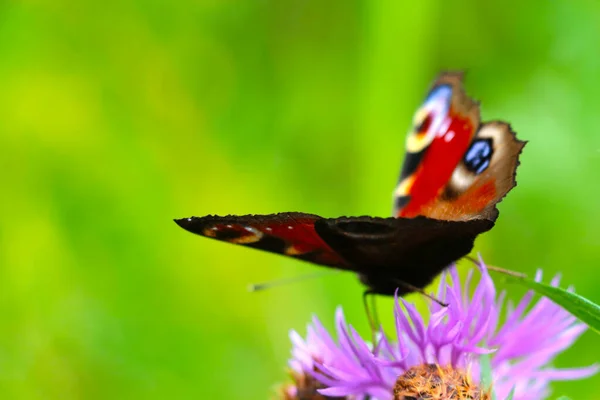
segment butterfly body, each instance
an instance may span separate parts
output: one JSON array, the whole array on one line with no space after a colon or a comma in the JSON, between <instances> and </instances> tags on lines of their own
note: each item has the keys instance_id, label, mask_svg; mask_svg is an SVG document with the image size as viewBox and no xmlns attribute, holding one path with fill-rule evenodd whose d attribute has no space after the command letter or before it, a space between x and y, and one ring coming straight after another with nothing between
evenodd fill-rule
<instances>
[{"instance_id":1,"label":"butterfly body","mask_svg":"<svg viewBox=\"0 0 600 400\"><path fill-rule=\"evenodd\" d=\"M423 288L451 263L468 254L472 250L476 236L493 228L498 215L496 205L516 183L515 177L518 157L525 143L518 140L508 125L502 122L480 123L478 104L464 94L461 74L445 73L435 82L424 103L415 115L412 129L407 138L406 149L407 153L395 191L393 217L388 218L362 217L323 218L317 215L295 212L262 215L193 217L174 220L183 228L193 233L218 240L275 253L329 267L355 272L370 292L392 296L397 288L400 294Z\"/></svg>"}]
</instances>

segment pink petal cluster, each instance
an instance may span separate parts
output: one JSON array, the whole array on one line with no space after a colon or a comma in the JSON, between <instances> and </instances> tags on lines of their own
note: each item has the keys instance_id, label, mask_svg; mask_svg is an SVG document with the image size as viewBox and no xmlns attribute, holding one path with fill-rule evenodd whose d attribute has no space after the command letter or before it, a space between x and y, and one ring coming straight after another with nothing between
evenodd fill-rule
<instances>
[{"instance_id":1,"label":"pink petal cluster","mask_svg":"<svg viewBox=\"0 0 600 400\"><path fill-rule=\"evenodd\" d=\"M569 380L587 377L599 371L597 366L559 370L548 365L561 352L568 348L587 328L558 305L545 298L541 299L527 312L534 293L527 293L515 308L509 304L503 323L500 316L504 306L505 292L497 296L495 286L483 262L479 266L481 277L472 295L470 290L473 274L472 270L462 286L455 265L449 269L450 279L442 279L437 296L449 305L445 308L433 301L430 305L430 318L427 324L413 305L401 298L395 298L395 334L392 341L382 332L375 346L362 339L356 330L346 323L341 307L336 311L336 342L315 316L308 326L306 339L293 330L290 335L293 345L291 367L295 372L310 375L324 386L318 392L327 397L389 400L393 398L393 388L397 377L412 367L430 363L452 366L469 372L475 382L480 382L480 359L483 354L488 354L491 362L494 391L498 399L505 399L514 388L514 400L532 400L545 399L549 394L549 384L555 380ZM552 279L552 285L558 285L559 277ZM536 280L541 280L541 273L537 273Z\"/></svg>"}]
</instances>

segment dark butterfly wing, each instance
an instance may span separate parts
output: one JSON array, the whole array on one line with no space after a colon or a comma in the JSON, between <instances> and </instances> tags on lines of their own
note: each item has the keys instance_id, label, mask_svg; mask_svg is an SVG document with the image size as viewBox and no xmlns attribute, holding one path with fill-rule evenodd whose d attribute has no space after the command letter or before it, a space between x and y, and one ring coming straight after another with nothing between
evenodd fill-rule
<instances>
[{"instance_id":1,"label":"dark butterfly wing","mask_svg":"<svg viewBox=\"0 0 600 400\"><path fill-rule=\"evenodd\" d=\"M475 238L481 233L488 231L493 227L494 222L486 219L477 219L466 221L446 221L420 217L410 219L400 218L343 217L335 219L322 219L315 221L315 230L324 241L338 254L353 265L352 269L358 271L362 282L374 292L391 296L399 285L401 294L410 292L410 289L402 290L400 283L406 283L418 288L423 288L448 265L466 255L472 250Z\"/></svg>"},{"instance_id":2,"label":"dark butterfly wing","mask_svg":"<svg viewBox=\"0 0 600 400\"><path fill-rule=\"evenodd\" d=\"M190 232L206 237L288 256L321 265L333 267L340 269L351 269L349 264L337 253L327 245L315 230L315 223L323 219L319 216L310 214L293 212L266 215L216 216L193 217L174 220L178 225Z\"/></svg>"},{"instance_id":3,"label":"dark butterfly wing","mask_svg":"<svg viewBox=\"0 0 600 400\"><path fill-rule=\"evenodd\" d=\"M419 288L423 288L448 265L471 252L476 236L492 228L495 222L485 219L476 219L468 221L443 221L424 217L408 218L382 218L360 217L323 218L316 215L293 212L266 215L222 216L193 217L175 220L178 225L195 234L231 243L279 254L325 266L358 272L361 280L373 292L391 296L400 285L400 294L409 293L410 289L402 288L402 282Z\"/></svg>"}]
</instances>

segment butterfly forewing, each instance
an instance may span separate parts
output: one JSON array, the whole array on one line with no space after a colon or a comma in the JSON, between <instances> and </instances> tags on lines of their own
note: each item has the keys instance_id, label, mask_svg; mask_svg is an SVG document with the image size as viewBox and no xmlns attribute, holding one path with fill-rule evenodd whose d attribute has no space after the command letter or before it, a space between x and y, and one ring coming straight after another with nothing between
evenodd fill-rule
<instances>
[{"instance_id":1,"label":"butterfly forewing","mask_svg":"<svg viewBox=\"0 0 600 400\"><path fill-rule=\"evenodd\" d=\"M461 160L478 128L480 122L479 107L477 102L467 96L462 86L462 73L444 73L437 79L422 105L415 114L412 128L407 137L406 144L406 153L398 185L394 193L394 216L403 217L413 217L424 214L421 209L434 201L450 178L454 170Z\"/></svg>"},{"instance_id":2,"label":"butterfly forewing","mask_svg":"<svg viewBox=\"0 0 600 400\"><path fill-rule=\"evenodd\" d=\"M496 204L516 185L515 178L518 157L525 143L518 140L508 124L501 122L480 123L478 103L466 95L462 86L462 74L445 73L435 82L423 105L415 115L414 126L407 139L407 152L397 188L394 193L394 215L400 217L426 216L435 219L464 221L479 218L495 220L498 215Z\"/></svg>"},{"instance_id":3,"label":"butterfly forewing","mask_svg":"<svg viewBox=\"0 0 600 400\"><path fill-rule=\"evenodd\" d=\"M315 231L315 222L323 218L316 215L294 212L267 215L221 216L192 217L175 220L178 225L193 233L218 240L284 255L321 265L344 269L348 269L348 263L337 253L332 250Z\"/></svg>"}]
</instances>

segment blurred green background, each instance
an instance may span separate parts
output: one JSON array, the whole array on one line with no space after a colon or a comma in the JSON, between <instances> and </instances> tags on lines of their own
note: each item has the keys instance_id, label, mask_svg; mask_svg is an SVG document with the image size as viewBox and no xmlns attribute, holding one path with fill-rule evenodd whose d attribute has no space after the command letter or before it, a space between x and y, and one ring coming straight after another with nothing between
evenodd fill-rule
<instances>
[{"instance_id":1,"label":"blurred green background","mask_svg":"<svg viewBox=\"0 0 600 400\"><path fill-rule=\"evenodd\" d=\"M367 334L360 287L352 274L341 274L248 294L246 284L314 273L319 267L196 237L176 227L171 218L194 215L302 211L328 216L368 214L387 217L403 153L404 138L413 116L434 76L443 68L465 68L468 93L482 101L482 118L510 120L519 137L530 141L523 155L516 188L500 206L501 216L494 230L477 240L477 248L489 263L526 272L543 267L547 277L561 270L564 284L575 284L578 292L599 303L600 165L600 56L600 2L419 1L271 0L239 1L130 1L6 0L0 3L0 168L0 397L10 399L157 399L171 398L268 399L276 383L284 380L289 349L288 329L303 330L313 312L331 327L335 306L342 303L350 320ZM561 367L587 365L599 360L598 337L589 332L555 363ZM600 394L597 377L584 381L555 384L555 393L588 400ZM390 300L381 300L380 315L390 316ZM510 286L510 297L517 299L523 292ZM419 295L410 299L423 305Z\"/></svg>"}]
</instances>

